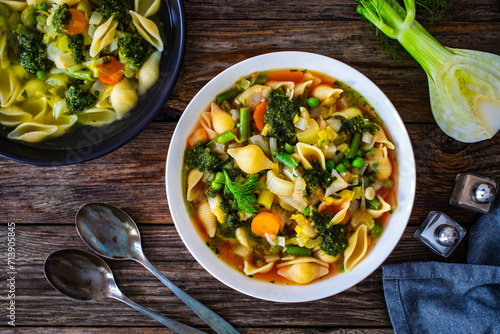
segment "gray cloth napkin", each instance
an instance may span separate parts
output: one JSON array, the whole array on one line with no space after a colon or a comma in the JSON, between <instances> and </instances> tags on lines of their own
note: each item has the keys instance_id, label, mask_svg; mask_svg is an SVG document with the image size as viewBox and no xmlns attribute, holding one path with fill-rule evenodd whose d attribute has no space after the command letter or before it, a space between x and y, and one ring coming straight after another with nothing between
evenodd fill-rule
<instances>
[{"instance_id":1,"label":"gray cloth napkin","mask_svg":"<svg viewBox=\"0 0 500 334\"><path fill-rule=\"evenodd\" d=\"M429 262L407 263L383 266L383 285L386 302L393 327L396 334L413 333L423 334L428 333L436 334L445 333L500 333L500 202L499 200L491 213L482 215L476 223L470 228L467 264Z\"/></svg>"}]
</instances>

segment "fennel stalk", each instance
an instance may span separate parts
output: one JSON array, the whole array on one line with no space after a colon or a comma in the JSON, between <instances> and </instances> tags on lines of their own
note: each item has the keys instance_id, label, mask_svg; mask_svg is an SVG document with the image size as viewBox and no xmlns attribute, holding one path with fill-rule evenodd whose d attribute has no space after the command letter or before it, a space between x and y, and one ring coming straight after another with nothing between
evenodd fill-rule
<instances>
[{"instance_id":1,"label":"fennel stalk","mask_svg":"<svg viewBox=\"0 0 500 334\"><path fill-rule=\"evenodd\" d=\"M426 72L428 78L431 107L435 119L440 128L449 136L461 142L476 142L492 138L500 129L500 56L484 52L444 47L425 30L415 19L415 0L404 0L406 10L394 0L358 0L361 4L357 7L358 12L390 38L398 40L403 47L416 59Z\"/></svg>"}]
</instances>

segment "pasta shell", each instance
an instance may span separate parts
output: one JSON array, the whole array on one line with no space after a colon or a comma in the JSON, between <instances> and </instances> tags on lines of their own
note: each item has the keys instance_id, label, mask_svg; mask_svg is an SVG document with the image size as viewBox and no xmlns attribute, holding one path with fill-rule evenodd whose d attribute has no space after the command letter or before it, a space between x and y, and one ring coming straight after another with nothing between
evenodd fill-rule
<instances>
[{"instance_id":1,"label":"pasta shell","mask_svg":"<svg viewBox=\"0 0 500 334\"><path fill-rule=\"evenodd\" d=\"M267 98L271 89L269 86L259 85L254 85L247 89L240 95L236 99L239 103L253 108L259 104L262 100Z\"/></svg>"},{"instance_id":2,"label":"pasta shell","mask_svg":"<svg viewBox=\"0 0 500 334\"><path fill-rule=\"evenodd\" d=\"M78 114L78 122L82 124L91 125L97 127L109 124L113 122L117 119L117 113L113 109L107 108L92 108Z\"/></svg>"},{"instance_id":3,"label":"pasta shell","mask_svg":"<svg viewBox=\"0 0 500 334\"><path fill-rule=\"evenodd\" d=\"M7 68L10 64L9 57L8 59L7 44L7 34L5 34L1 37L0 38L0 68Z\"/></svg>"},{"instance_id":4,"label":"pasta shell","mask_svg":"<svg viewBox=\"0 0 500 334\"><path fill-rule=\"evenodd\" d=\"M300 256L285 262L279 263L276 268L280 268L296 264L303 263L315 263L320 265L324 267L329 267L329 264L318 259L314 257L308 256Z\"/></svg>"},{"instance_id":5,"label":"pasta shell","mask_svg":"<svg viewBox=\"0 0 500 334\"><path fill-rule=\"evenodd\" d=\"M200 120L200 124L206 132L208 137L210 140L214 139L217 135L216 131L214 131L212 125L211 112L205 111L203 111Z\"/></svg>"},{"instance_id":6,"label":"pasta shell","mask_svg":"<svg viewBox=\"0 0 500 334\"><path fill-rule=\"evenodd\" d=\"M27 98L33 98L35 97L37 92L39 92L43 94L46 90L46 85L43 80L36 79L35 80L31 80L26 83L22 89L22 90L27 92L26 93Z\"/></svg>"},{"instance_id":7,"label":"pasta shell","mask_svg":"<svg viewBox=\"0 0 500 334\"><path fill-rule=\"evenodd\" d=\"M386 181L392 173L392 164L388 156L387 147L383 146L385 147L378 148L373 152L367 154L367 160L371 168L371 169L375 171L375 175L377 179L382 182Z\"/></svg>"},{"instance_id":8,"label":"pasta shell","mask_svg":"<svg viewBox=\"0 0 500 334\"><path fill-rule=\"evenodd\" d=\"M311 282L329 273L329 269L323 266L313 263L299 263L291 266L282 268L277 271L279 275L284 277L291 281L301 284L306 284Z\"/></svg>"},{"instance_id":9,"label":"pasta shell","mask_svg":"<svg viewBox=\"0 0 500 334\"><path fill-rule=\"evenodd\" d=\"M228 130L232 130L236 127L236 122L230 114L221 109L219 105L213 102L211 104L211 114L212 124L213 128L218 135Z\"/></svg>"},{"instance_id":10,"label":"pasta shell","mask_svg":"<svg viewBox=\"0 0 500 334\"><path fill-rule=\"evenodd\" d=\"M317 98L322 102L333 97L338 98L343 91L342 89L334 88L332 86L324 84L322 84L315 87L312 92L312 96Z\"/></svg>"},{"instance_id":11,"label":"pasta shell","mask_svg":"<svg viewBox=\"0 0 500 334\"><path fill-rule=\"evenodd\" d=\"M58 130L58 126L54 125L50 125L33 122L24 122L16 127L14 130L9 133L7 137L13 140L18 140L30 143L34 143L39 142L51 137Z\"/></svg>"},{"instance_id":12,"label":"pasta shell","mask_svg":"<svg viewBox=\"0 0 500 334\"><path fill-rule=\"evenodd\" d=\"M105 85L105 87L100 93L97 100L96 105L97 108L112 108L112 106L110 100L111 93L113 89L114 85Z\"/></svg>"},{"instance_id":13,"label":"pasta shell","mask_svg":"<svg viewBox=\"0 0 500 334\"><path fill-rule=\"evenodd\" d=\"M138 88L138 94L142 95L151 87L158 81L159 75L159 68L161 57L161 52L156 51L150 55L150 56L144 63L141 67L138 73L137 77L139 85Z\"/></svg>"},{"instance_id":14,"label":"pasta shell","mask_svg":"<svg viewBox=\"0 0 500 334\"><path fill-rule=\"evenodd\" d=\"M240 244L237 244L233 249L233 253L245 259L249 257L253 252L253 250L252 249L247 247Z\"/></svg>"},{"instance_id":15,"label":"pasta shell","mask_svg":"<svg viewBox=\"0 0 500 334\"><path fill-rule=\"evenodd\" d=\"M317 141L320 128L317 122L312 118L311 117L308 121L308 126L306 130L305 131L297 132L297 138L299 142L309 144L313 144Z\"/></svg>"},{"instance_id":16,"label":"pasta shell","mask_svg":"<svg viewBox=\"0 0 500 334\"><path fill-rule=\"evenodd\" d=\"M338 112L336 112L332 114L332 117L339 116L341 116L347 119L350 119L357 116L362 116L362 113L360 109L355 107L351 107Z\"/></svg>"},{"instance_id":17,"label":"pasta shell","mask_svg":"<svg viewBox=\"0 0 500 334\"><path fill-rule=\"evenodd\" d=\"M110 101L113 107L117 114L117 120L122 119L129 110L130 110L136 105L138 98L136 91L131 85L129 80L125 76L121 81L114 85L110 95Z\"/></svg>"},{"instance_id":18,"label":"pasta shell","mask_svg":"<svg viewBox=\"0 0 500 334\"><path fill-rule=\"evenodd\" d=\"M312 80L308 80L310 81L305 81L295 85L293 95L294 98L296 98L299 96L301 96L309 89L313 82Z\"/></svg>"},{"instance_id":19,"label":"pasta shell","mask_svg":"<svg viewBox=\"0 0 500 334\"><path fill-rule=\"evenodd\" d=\"M0 107L7 107L14 103L21 92L21 87L13 72L10 68L5 69L0 69Z\"/></svg>"},{"instance_id":20,"label":"pasta shell","mask_svg":"<svg viewBox=\"0 0 500 334\"><path fill-rule=\"evenodd\" d=\"M295 185L294 182L284 180L276 176L272 170L268 170L267 175L266 186L268 190L275 194L279 196L292 196Z\"/></svg>"},{"instance_id":21,"label":"pasta shell","mask_svg":"<svg viewBox=\"0 0 500 334\"><path fill-rule=\"evenodd\" d=\"M63 4L67 4L68 6L72 6L79 3L81 1L79 0L53 0L53 2L57 4L59 6Z\"/></svg>"},{"instance_id":22,"label":"pasta shell","mask_svg":"<svg viewBox=\"0 0 500 334\"><path fill-rule=\"evenodd\" d=\"M340 254L336 256L333 256L328 254L324 251L323 250L319 250L319 251L314 252L314 256L318 258L320 260L326 263L328 263L330 264L335 262L340 258Z\"/></svg>"},{"instance_id":23,"label":"pasta shell","mask_svg":"<svg viewBox=\"0 0 500 334\"><path fill-rule=\"evenodd\" d=\"M21 123L27 122L31 120L33 116L20 108L21 107L15 106L9 106L11 107L0 108L0 124L7 126L16 126Z\"/></svg>"},{"instance_id":24,"label":"pasta shell","mask_svg":"<svg viewBox=\"0 0 500 334\"><path fill-rule=\"evenodd\" d=\"M45 118L48 112L48 106L47 101L45 97L41 97L43 98L36 99L32 99L28 100L20 105L23 110L29 113L33 116L34 120L37 121L42 119Z\"/></svg>"},{"instance_id":25,"label":"pasta shell","mask_svg":"<svg viewBox=\"0 0 500 334\"><path fill-rule=\"evenodd\" d=\"M253 275L259 273L266 273L272 270L273 267L275 262L271 262L261 267L257 267L252 264L247 260L245 260L244 263L244 271L246 275Z\"/></svg>"},{"instance_id":26,"label":"pasta shell","mask_svg":"<svg viewBox=\"0 0 500 334\"><path fill-rule=\"evenodd\" d=\"M372 141L372 146L376 143L380 143L384 144L386 148L393 150L395 147L393 143L389 141L384 130L382 129L381 129L373 136Z\"/></svg>"},{"instance_id":27,"label":"pasta shell","mask_svg":"<svg viewBox=\"0 0 500 334\"><path fill-rule=\"evenodd\" d=\"M210 206L211 210L216 216L219 223L224 223L227 214L223 212L220 205L221 205L222 199L220 195L208 199L208 202Z\"/></svg>"},{"instance_id":28,"label":"pasta shell","mask_svg":"<svg viewBox=\"0 0 500 334\"><path fill-rule=\"evenodd\" d=\"M346 249L344 253L344 266L345 272L349 272L360 262L367 252L369 242L367 236L367 229L366 225L360 225L352 235L348 238L349 245Z\"/></svg>"},{"instance_id":29,"label":"pasta shell","mask_svg":"<svg viewBox=\"0 0 500 334\"><path fill-rule=\"evenodd\" d=\"M327 197L335 193L348 187L349 185L340 175L337 170L333 168L331 174L336 178L332 183L326 190L325 193L325 197Z\"/></svg>"},{"instance_id":30,"label":"pasta shell","mask_svg":"<svg viewBox=\"0 0 500 334\"><path fill-rule=\"evenodd\" d=\"M193 191L193 189L198 183L201 179L204 173L195 168L190 171L187 178L187 186L186 197L187 201L192 201L196 198L196 194ZM209 205L210 203L210 198L209 200Z\"/></svg>"},{"instance_id":31,"label":"pasta shell","mask_svg":"<svg viewBox=\"0 0 500 334\"><path fill-rule=\"evenodd\" d=\"M118 23L112 16L106 22L102 24L95 30L89 52L91 57L96 57L105 47L111 43L114 38L116 30Z\"/></svg>"},{"instance_id":32,"label":"pasta shell","mask_svg":"<svg viewBox=\"0 0 500 334\"><path fill-rule=\"evenodd\" d=\"M152 45L160 52L162 52L164 48L163 42L160 35L159 30L157 26L154 22L143 16L131 10L129 12L132 17L132 22L135 27L140 35Z\"/></svg>"},{"instance_id":33,"label":"pasta shell","mask_svg":"<svg viewBox=\"0 0 500 334\"><path fill-rule=\"evenodd\" d=\"M372 217L376 219L381 217L383 213L387 212L391 210L391 206L379 195L377 193L377 198L380 202L382 205L381 209L377 210L371 209L367 209L367 211Z\"/></svg>"},{"instance_id":34,"label":"pasta shell","mask_svg":"<svg viewBox=\"0 0 500 334\"><path fill-rule=\"evenodd\" d=\"M286 96L293 97L294 95L294 89L295 83L291 81L267 81L265 85L269 86L272 90L276 90L282 86Z\"/></svg>"},{"instance_id":35,"label":"pasta shell","mask_svg":"<svg viewBox=\"0 0 500 334\"><path fill-rule=\"evenodd\" d=\"M135 8L134 8L137 13L145 17L149 17L153 15L159 10L161 2L160 0L135 0Z\"/></svg>"},{"instance_id":36,"label":"pasta shell","mask_svg":"<svg viewBox=\"0 0 500 334\"><path fill-rule=\"evenodd\" d=\"M259 146L250 144L246 146L232 149L228 149L227 152L235 161L241 170L246 173L250 174L257 173L263 170L271 169L272 165L272 161L267 157Z\"/></svg>"},{"instance_id":37,"label":"pasta shell","mask_svg":"<svg viewBox=\"0 0 500 334\"><path fill-rule=\"evenodd\" d=\"M199 206L198 213L198 217L202 226L209 237L212 238L215 236L216 228L217 227L215 215L212 212L208 203L209 202L203 201Z\"/></svg>"},{"instance_id":38,"label":"pasta shell","mask_svg":"<svg viewBox=\"0 0 500 334\"><path fill-rule=\"evenodd\" d=\"M312 168L311 162L314 160L318 160L320 163L322 168L325 169L325 158L323 152L318 148L314 146L300 142L296 144L296 148L299 155L302 163L305 169L308 169Z\"/></svg>"},{"instance_id":39,"label":"pasta shell","mask_svg":"<svg viewBox=\"0 0 500 334\"><path fill-rule=\"evenodd\" d=\"M285 210L290 211L294 211L297 210L301 212L309 205L306 201L302 199L298 199L292 196L279 196L280 200L287 204L286 208L282 206ZM290 209L291 206L291 210Z\"/></svg>"},{"instance_id":40,"label":"pasta shell","mask_svg":"<svg viewBox=\"0 0 500 334\"><path fill-rule=\"evenodd\" d=\"M3 3L7 5L13 9L17 11L22 11L28 5L25 1L7 0L0 0L0 3Z\"/></svg>"},{"instance_id":41,"label":"pasta shell","mask_svg":"<svg viewBox=\"0 0 500 334\"><path fill-rule=\"evenodd\" d=\"M188 138L188 143L190 147L192 147L201 141L206 142L208 137L207 134L207 132L201 127L199 127L191 133Z\"/></svg>"},{"instance_id":42,"label":"pasta shell","mask_svg":"<svg viewBox=\"0 0 500 334\"><path fill-rule=\"evenodd\" d=\"M355 229L362 224L366 225L369 231L372 230L375 224L373 217L366 211L362 210L357 210L352 213L350 223L354 229Z\"/></svg>"}]
</instances>

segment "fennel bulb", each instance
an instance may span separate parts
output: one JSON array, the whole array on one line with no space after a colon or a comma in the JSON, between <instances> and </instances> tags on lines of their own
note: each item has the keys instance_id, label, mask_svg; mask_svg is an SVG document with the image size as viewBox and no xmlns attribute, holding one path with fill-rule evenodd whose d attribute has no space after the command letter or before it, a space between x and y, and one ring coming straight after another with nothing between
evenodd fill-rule
<instances>
[{"instance_id":1,"label":"fennel bulb","mask_svg":"<svg viewBox=\"0 0 500 334\"><path fill-rule=\"evenodd\" d=\"M358 12L390 38L397 39L406 50L416 59L426 72L428 78L431 106L434 118L441 129L449 136L461 142L476 142L492 138L500 129L500 56L483 52L444 47L429 34L415 19L415 0L404 0L406 10L399 5L395 0L358 0L361 4L357 7Z\"/></svg>"}]
</instances>

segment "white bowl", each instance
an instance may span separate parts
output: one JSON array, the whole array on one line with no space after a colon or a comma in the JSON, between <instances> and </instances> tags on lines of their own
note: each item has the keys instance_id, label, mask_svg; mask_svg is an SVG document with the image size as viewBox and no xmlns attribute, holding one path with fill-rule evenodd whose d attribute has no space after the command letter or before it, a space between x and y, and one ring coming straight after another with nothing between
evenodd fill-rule
<instances>
[{"instance_id":1,"label":"white bowl","mask_svg":"<svg viewBox=\"0 0 500 334\"><path fill-rule=\"evenodd\" d=\"M174 132L168 153L166 168L166 187L169 206L177 230L186 246L199 263L216 278L230 287L245 294L265 300L281 302L301 302L319 299L339 293L357 284L378 268L390 254L400 239L407 225L413 205L416 185L415 161L411 144L407 131L398 113L390 101L376 85L361 73L349 66L331 58L315 54L302 52L277 52L254 57L232 66L218 75L202 88L189 104L183 114ZM304 286L290 285L278 285L250 278L232 268L217 257L207 246L199 236L189 216L183 200L181 179L182 162L187 138L201 113L218 94L231 87L240 76L249 76L252 72L285 68L309 69L328 75L345 83L363 95L379 114L386 126L396 146L399 177L397 196L398 206L387 223L383 233L367 256L350 273L343 273Z\"/></svg>"}]
</instances>

